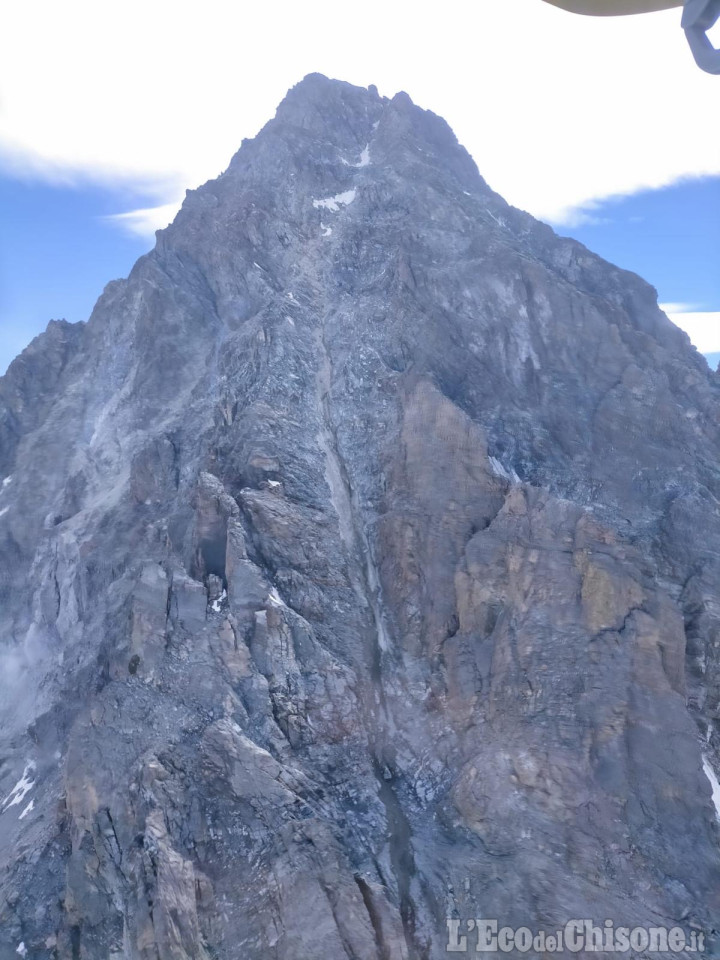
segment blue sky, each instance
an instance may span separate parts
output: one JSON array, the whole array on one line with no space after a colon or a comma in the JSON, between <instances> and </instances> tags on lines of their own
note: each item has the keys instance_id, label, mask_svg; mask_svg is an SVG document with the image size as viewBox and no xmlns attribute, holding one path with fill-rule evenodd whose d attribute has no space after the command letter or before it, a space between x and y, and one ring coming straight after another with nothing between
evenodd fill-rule
<instances>
[{"instance_id":1,"label":"blue sky","mask_svg":"<svg viewBox=\"0 0 720 960\"><path fill-rule=\"evenodd\" d=\"M720 177L684 181L666 189L640 192L632 196L606 202L595 211L595 219L586 224L558 230L573 236L605 258L642 276L656 287L661 301L697 305L697 309L720 310Z\"/></svg>"},{"instance_id":2,"label":"blue sky","mask_svg":"<svg viewBox=\"0 0 720 960\"><path fill-rule=\"evenodd\" d=\"M687 332L714 369L720 361L720 176L683 181L666 189L646 191L600 204L586 223L570 227L558 227L559 232L571 235L605 258L642 276L658 290L659 301L670 317Z\"/></svg>"},{"instance_id":3,"label":"blue sky","mask_svg":"<svg viewBox=\"0 0 720 960\"><path fill-rule=\"evenodd\" d=\"M0 176L0 373L29 340L46 327L50 319L87 320L95 302L107 282L127 275L135 260L152 246L152 241L128 234L104 218L123 208L128 196L100 187L60 187L38 182L27 182Z\"/></svg>"},{"instance_id":4,"label":"blue sky","mask_svg":"<svg viewBox=\"0 0 720 960\"><path fill-rule=\"evenodd\" d=\"M167 224L184 193L221 172L244 137L251 137L269 119L288 88L313 70L361 85L376 84L384 96L405 89L419 105L445 116L489 183L511 203L547 221L617 264L637 271L657 287L662 302L703 351L720 350L719 240L720 206L720 124L716 123L720 79L698 71L687 48L676 10L634 17L579 17L537 0L445 0L440 17L436 5L364 0L363 13L333 0L279 0L272 4L239 5L229 0L204 0L202 10L170 0L106 0L39 0L33 4L7 4L0 32L0 370L50 318L86 319L105 283L127 273L135 259L153 245L153 230Z\"/></svg>"}]
</instances>

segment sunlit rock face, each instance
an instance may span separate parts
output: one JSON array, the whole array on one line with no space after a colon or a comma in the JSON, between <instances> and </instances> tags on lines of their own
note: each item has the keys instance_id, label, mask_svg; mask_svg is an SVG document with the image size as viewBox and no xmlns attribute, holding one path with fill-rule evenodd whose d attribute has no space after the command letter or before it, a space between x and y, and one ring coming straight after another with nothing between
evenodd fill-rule
<instances>
[{"instance_id":1,"label":"sunlit rock face","mask_svg":"<svg viewBox=\"0 0 720 960\"><path fill-rule=\"evenodd\" d=\"M87 325L54 325L16 361L0 384L0 714L0 958L53 960L396 960L446 957L448 919L497 918L502 925L551 930L574 918L711 931L720 913L720 839L710 775L719 768L720 454L718 378L659 309L652 288L508 205L488 188L444 121L410 102L312 75L292 90L258 138L245 142L221 178L189 193L181 212L127 279L108 285Z\"/></svg>"}]
</instances>

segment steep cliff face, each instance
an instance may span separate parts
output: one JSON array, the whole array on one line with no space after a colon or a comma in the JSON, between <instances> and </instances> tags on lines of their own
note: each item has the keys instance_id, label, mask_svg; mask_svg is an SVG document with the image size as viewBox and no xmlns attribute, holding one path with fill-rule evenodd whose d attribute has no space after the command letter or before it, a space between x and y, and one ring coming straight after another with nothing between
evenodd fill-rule
<instances>
[{"instance_id":1,"label":"steep cliff face","mask_svg":"<svg viewBox=\"0 0 720 960\"><path fill-rule=\"evenodd\" d=\"M652 288L507 205L489 189L444 122L410 103L313 75L292 90L258 138L244 143L224 175L189 194L179 215L126 280L108 285L87 325L54 325L17 360L0 383L0 638L0 862L0 959L167 960L226 958L417 960L446 956L447 918L485 917L550 929L574 917L712 930L720 913L720 833L705 771L718 766L720 677L720 394L718 378L659 310Z\"/></svg>"}]
</instances>

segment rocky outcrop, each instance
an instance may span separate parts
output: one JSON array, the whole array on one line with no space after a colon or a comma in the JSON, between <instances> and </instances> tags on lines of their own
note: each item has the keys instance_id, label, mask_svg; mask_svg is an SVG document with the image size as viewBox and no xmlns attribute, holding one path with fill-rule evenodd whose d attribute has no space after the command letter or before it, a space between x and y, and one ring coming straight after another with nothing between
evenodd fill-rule
<instances>
[{"instance_id":1,"label":"rocky outcrop","mask_svg":"<svg viewBox=\"0 0 720 960\"><path fill-rule=\"evenodd\" d=\"M86 326L52 325L0 380L0 564L0 713L0 956L64 960L179 960L221 958L432 960L446 955L448 919L498 918L502 924L554 930L573 917L704 931L710 944L720 911L720 831L706 771L719 768L720 392L716 375L660 311L652 288L505 204L485 183L444 122L410 103L313 75L294 88L258 137L245 143L222 177L189 194L179 215L126 280L108 285Z\"/></svg>"}]
</instances>

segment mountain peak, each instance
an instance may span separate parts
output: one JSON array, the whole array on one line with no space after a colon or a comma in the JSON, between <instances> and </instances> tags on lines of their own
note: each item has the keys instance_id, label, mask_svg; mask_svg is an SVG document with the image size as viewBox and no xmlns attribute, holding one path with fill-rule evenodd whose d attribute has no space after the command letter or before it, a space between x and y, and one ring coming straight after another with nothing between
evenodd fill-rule
<instances>
[{"instance_id":1,"label":"mountain peak","mask_svg":"<svg viewBox=\"0 0 720 960\"><path fill-rule=\"evenodd\" d=\"M333 111L346 114L366 113L386 100L380 97L376 88L370 89L353 85L344 81L329 78L319 73L310 73L290 89L277 109L276 118L282 118L288 121L301 121L314 111L323 119L327 119Z\"/></svg>"},{"instance_id":2,"label":"mountain peak","mask_svg":"<svg viewBox=\"0 0 720 960\"><path fill-rule=\"evenodd\" d=\"M710 932L719 911L720 861L711 786L720 767L717 721L720 683L720 386L686 338L662 315L650 286L511 207L489 189L445 121L410 101L311 74L292 89L259 135L243 144L224 175L189 194L176 220L125 280L109 284L86 325L53 324L0 384L0 956L144 960L296 960L321 956L441 960L454 920L472 952L475 917L552 933L577 917L611 918L629 929L667 923Z\"/></svg>"}]
</instances>

